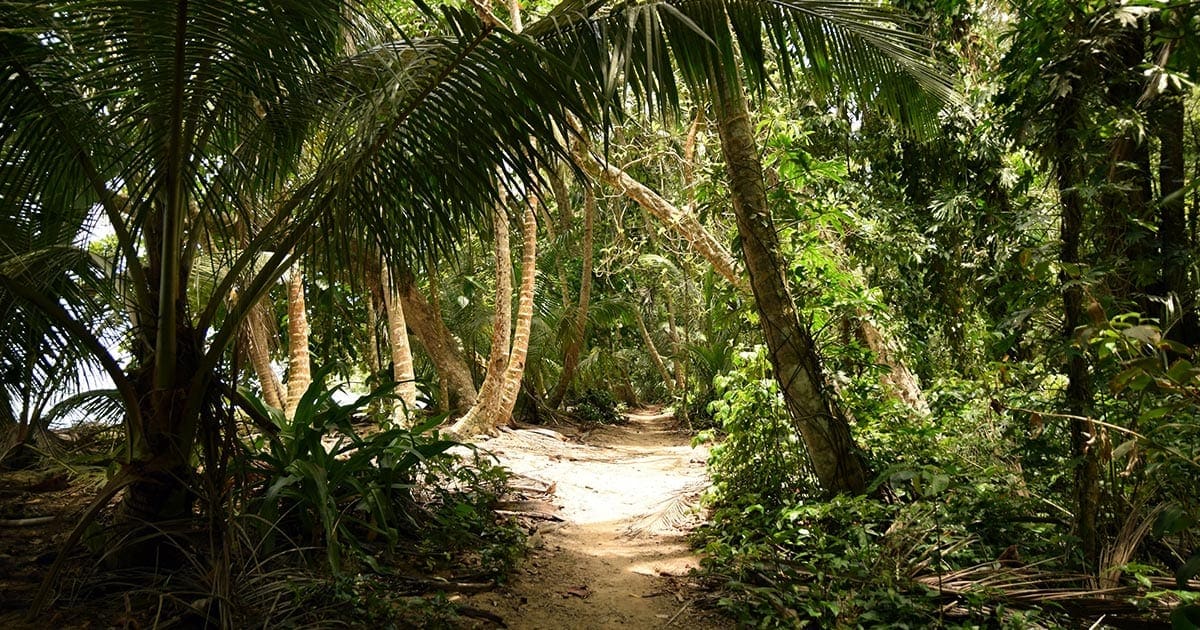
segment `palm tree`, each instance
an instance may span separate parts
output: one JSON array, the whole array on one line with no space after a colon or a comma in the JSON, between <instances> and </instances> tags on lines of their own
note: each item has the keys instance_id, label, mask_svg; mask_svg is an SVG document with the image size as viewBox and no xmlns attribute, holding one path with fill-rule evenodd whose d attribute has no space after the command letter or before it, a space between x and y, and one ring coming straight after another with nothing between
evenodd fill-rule
<instances>
[{"instance_id":1,"label":"palm tree","mask_svg":"<svg viewBox=\"0 0 1200 630\"><path fill-rule=\"evenodd\" d=\"M398 263L410 253L446 249L465 226L485 227L502 188L521 194L540 189L540 174L567 156L558 138L619 104L623 84L652 109L670 110L677 102L677 72L691 88L712 98L731 175L745 258L777 372L823 482L832 489L856 489L844 419L830 407L811 342L789 296L765 199L738 66L758 88L766 84L767 42L786 84L802 71L826 92L842 86L909 120L925 100L918 84L945 89L920 56L921 40L894 26L895 16L868 3L732 0L632 3L605 9L599 1L569 0L517 37L497 23L446 7L440 15L446 34L405 39L353 0L216 2L141 0L8 2L0 12L0 62L6 80L0 90L0 155L4 212L0 230L29 222L60 223L83 208L95 208L117 244L113 260L122 302L103 309L132 351L125 367L91 331L82 312L105 301L82 299L31 264L30 252L2 252L0 297L34 314L77 355L99 362L124 400L129 444L126 466L98 500L103 503L125 486L124 514L129 521L157 522L190 514L194 454L224 429L214 412L233 395L224 366L246 315L278 279L318 244L327 262L355 241L347 235L377 234L385 258ZM195 306L187 298L199 251L219 257L211 288ZM254 216L257 230L246 243L237 238L233 226ZM84 240L98 222L82 222L69 242Z\"/></svg>"},{"instance_id":2,"label":"palm tree","mask_svg":"<svg viewBox=\"0 0 1200 630\"><path fill-rule=\"evenodd\" d=\"M740 0L619 5L619 20L603 13L599 4L568 0L526 31L541 37L548 48L565 58L588 60L587 73L599 84L611 87L606 96L615 99L615 85L626 85L647 109L677 110L676 69L692 92L708 96L724 154L743 257L771 360L796 430L805 441L813 469L821 485L830 492L862 492L866 486L866 472L853 444L847 415L840 410L826 382L811 333L790 290L769 205L743 81L764 89L769 59L788 88L802 75L816 92L850 98L915 127L930 124L941 100L951 94L947 83L922 51L928 47L902 17L873 3L782 0L769 3ZM596 169L583 158L583 166Z\"/></svg>"},{"instance_id":3,"label":"palm tree","mask_svg":"<svg viewBox=\"0 0 1200 630\"><path fill-rule=\"evenodd\" d=\"M123 396L130 447L126 466L102 499L127 486L124 513L129 520L156 522L190 514L193 454L199 445L223 442L198 438L223 430L213 415L231 390L223 365L251 306L318 241L324 248L355 232L377 234L387 258L399 261L409 252L445 248L463 226L487 224L476 209L495 205L498 187L534 189L539 169L554 160L553 133L571 118L588 119L587 102L564 81L573 75L541 54L535 45L449 8L442 13L448 35L404 40L355 2L192 2L186 1L8 2L0 13L0 63L7 79L0 89L0 165L21 167L22 177L5 170L3 227L34 220L51 222L94 205L115 237L123 307L110 309L133 352L123 367L72 306L44 296L65 294L46 275L5 253L0 278L5 300L17 302L102 365ZM196 279L195 258L200 250L220 253L220 275L201 304L190 305L184 290ZM248 216L262 217L248 243L238 244L231 227ZM85 239L93 220L71 238Z\"/></svg>"}]
</instances>

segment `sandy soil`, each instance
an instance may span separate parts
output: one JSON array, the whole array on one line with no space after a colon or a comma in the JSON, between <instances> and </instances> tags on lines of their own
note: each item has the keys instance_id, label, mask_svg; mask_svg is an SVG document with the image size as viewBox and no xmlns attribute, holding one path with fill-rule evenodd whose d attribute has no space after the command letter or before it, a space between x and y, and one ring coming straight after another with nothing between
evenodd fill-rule
<instances>
[{"instance_id":1,"label":"sandy soil","mask_svg":"<svg viewBox=\"0 0 1200 630\"><path fill-rule=\"evenodd\" d=\"M704 608L702 594L688 574L699 562L686 543L685 534L700 521L694 508L706 481L704 466L707 454L703 448L691 449L687 435L674 430L671 417L648 410L629 415L629 424L603 427L565 439L552 431L512 430L482 444L518 475L513 484L526 487L526 495L540 504L544 515L530 540L531 552L505 588L464 598L459 602L500 616L509 628L535 630L679 627L700 630L734 627L731 622ZM523 509L537 506L531 501Z\"/></svg>"}]
</instances>

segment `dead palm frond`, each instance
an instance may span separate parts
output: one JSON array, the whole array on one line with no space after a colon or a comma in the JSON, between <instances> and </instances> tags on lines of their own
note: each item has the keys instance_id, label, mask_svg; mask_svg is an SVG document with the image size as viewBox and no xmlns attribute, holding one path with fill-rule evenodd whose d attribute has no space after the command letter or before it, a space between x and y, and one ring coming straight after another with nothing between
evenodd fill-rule
<instances>
[{"instance_id":1,"label":"dead palm frond","mask_svg":"<svg viewBox=\"0 0 1200 630\"><path fill-rule=\"evenodd\" d=\"M699 513L701 498L710 485L708 479L701 479L686 484L661 501L648 513L637 518L623 530L623 536L633 539L648 535L674 534L685 533L703 521Z\"/></svg>"}]
</instances>

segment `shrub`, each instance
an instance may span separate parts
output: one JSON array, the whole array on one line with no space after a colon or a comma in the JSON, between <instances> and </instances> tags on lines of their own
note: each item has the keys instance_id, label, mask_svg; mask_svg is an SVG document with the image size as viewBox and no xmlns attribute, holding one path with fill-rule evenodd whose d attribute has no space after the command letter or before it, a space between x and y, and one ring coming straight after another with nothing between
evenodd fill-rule
<instances>
[{"instance_id":1,"label":"shrub","mask_svg":"<svg viewBox=\"0 0 1200 630\"><path fill-rule=\"evenodd\" d=\"M617 424L623 422L624 418L620 413L618 401L608 389L588 388L575 400L574 409L574 415L587 422L603 424Z\"/></svg>"}]
</instances>

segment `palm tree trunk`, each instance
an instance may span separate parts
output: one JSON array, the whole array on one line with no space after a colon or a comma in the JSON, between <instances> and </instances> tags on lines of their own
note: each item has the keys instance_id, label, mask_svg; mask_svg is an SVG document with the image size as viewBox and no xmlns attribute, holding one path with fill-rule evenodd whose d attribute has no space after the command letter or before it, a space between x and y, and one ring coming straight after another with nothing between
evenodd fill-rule
<instances>
[{"instance_id":1,"label":"palm tree trunk","mask_svg":"<svg viewBox=\"0 0 1200 630\"><path fill-rule=\"evenodd\" d=\"M762 165L756 145L745 96L740 83L734 83L719 71L713 73L716 122L727 168L733 203L746 266L772 364L793 422L806 445L815 474L825 491L859 493L866 489L866 471L851 437L847 417L836 404L826 384L811 333L802 321L787 284L776 231L768 206Z\"/></svg>"},{"instance_id":2,"label":"palm tree trunk","mask_svg":"<svg viewBox=\"0 0 1200 630\"><path fill-rule=\"evenodd\" d=\"M278 409L284 409L284 395L283 387L274 371L270 361L271 341L273 333L272 319L265 303L261 301L251 308L242 326L242 340L250 359L251 365L259 381L264 402Z\"/></svg>"},{"instance_id":3,"label":"palm tree trunk","mask_svg":"<svg viewBox=\"0 0 1200 630\"><path fill-rule=\"evenodd\" d=\"M463 436L474 435L490 428L491 420L497 413L510 351L512 284L512 267L507 218L502 210L496 209L494 223L494 262L496 281L496 292L492 339L486 374L480 389L476 404L452 427L451 432Z\"/></svg>"},{"instance_id":4,"label":"palm tree trunk","mask_svg":"<svg viewBox=\"0 0 1200 630\"><path fill-rule=\"evenodd\" d=\"M285 405L285 416L289 419L293 418L301 397L311 384L310 356L308 339L310 330L307 321L302 269L298 262L291 271L288 286L288 301L289 364Z\"/></svg>"},{"instance_id":5,"label":"palm tree trunk","mask_svg":"<svg viewBox=\"0 0 1200 630\"><path fill-rule=\"evenodd\" d=\"M670 291L664 291L663 296L668 318L668 336L671 343L672 360L675 386L675 392L684 391L686 387L686 378L684 362L684 350L681 337L678 330L676 309Z\"/></svg>"},{"instance_id":6,"label":"palm tree trunk","mask_svg":"<svg viewBox=\"0 0 1200 630\"><path fill-rule=\"evenodd\" d=\"M480 412L486 417L494 414L500 399L505 370L507 366L510 352L512 317L512 267L509 228L506 215L497 209L495 222L494 261L496 291L491 344L485 378L480 388L479 402Z\"/></svg>"},{"instance_id":7,"label":"palm tree trunk","mask_svg":"<svg viewBox=\"0 0 1200 630\"><path fill-rule=\"evenodd\" d=\"M392 280L386 261L381 261L381 285L384 293L387 315L389 344L393 366L393 379L396 383L395 390L400 402L393 413L397 422L407 423L416 405L417 392L412 354L408 336L404 312L397 288Z\"/></svg>"},{"instance_id":8,"label":"palm tree trunk","mask_svg":"<svg viewBox=\"0 0 1200 630\"><path fill-rule=\"evenodd\" d=\"M532 323L537 271L536 263L537 247L537 216L534 207L538 200L535 196L529 200L529 205L525 211L522 234L523 242L522 276L512 349L504 376L499 405L496 411L496 415L489 429L509 423L524 376Z\"/></svg>"}]
</instances>

